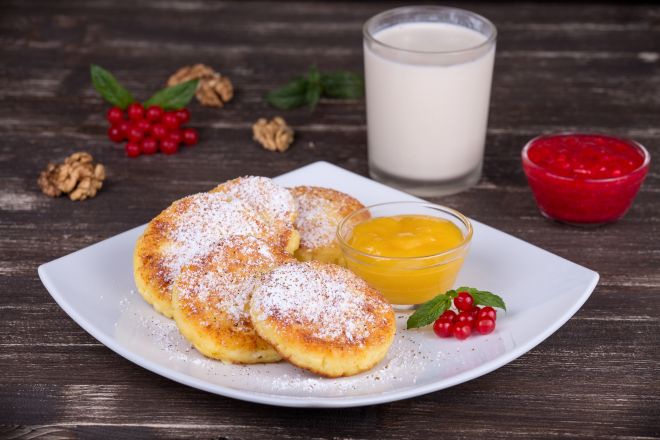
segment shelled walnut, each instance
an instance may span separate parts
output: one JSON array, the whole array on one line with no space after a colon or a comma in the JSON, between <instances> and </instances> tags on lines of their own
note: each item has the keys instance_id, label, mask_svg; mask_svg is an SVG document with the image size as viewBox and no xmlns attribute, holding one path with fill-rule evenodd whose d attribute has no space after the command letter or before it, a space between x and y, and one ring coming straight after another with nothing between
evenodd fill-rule
<instances>
[{"instance_id":1,"label":"shelled walnut","mask_svg":"<svg viewBox=\"0 0 660 440\"><path fill-rule=\"evenodd\" d=\"M199 79L196 95L197 100L204 106L215 107L221 107L233 98L233 86L229 78L218 73L208 66L201 64L191 65L180 69L168 79L167 86L172 86L190 80Z\"/></svg>"},{"instance_id":2,"label":"shelled walnut","mask_svg":"<svg viewBox=\"0 0 660 440\"><path fill-rule=\"evenodd\" d=\"M294 132L292 128L288 126L285 120L280 117L276 117L269 121L265 118L261 118L252 126L253 134L253 139L260 143L266 149L270 151L276 151L283 152L288 149L294 138Z\"/></svg>"},{"instance_id":3,"label":"shelled walnut","mask_svg":"<svg viewBox=\"0 0 660 440\"><path fill-rule=\"evenodd\" d=\"M49 163L45 170L42 171L38 179L38 184L44 194L53 197L57 197L63 194L68 194L70 199L76 201L94 197L101 188L105 175L105 169L103 165L94 162L93 157L88 153L82 152L78 152L67 157L63 163L57 164Z\"/></svg>"}]
</instances>

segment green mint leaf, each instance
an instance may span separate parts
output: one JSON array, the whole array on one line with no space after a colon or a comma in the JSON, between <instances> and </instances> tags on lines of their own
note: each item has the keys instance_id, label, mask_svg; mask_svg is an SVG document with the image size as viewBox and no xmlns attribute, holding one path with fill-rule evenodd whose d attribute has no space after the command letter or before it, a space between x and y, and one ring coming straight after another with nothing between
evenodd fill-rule
<instances>
[{"instance_id":1,"label":"green mint leaf","mask_svg":"<svg viewBox=\"0 0 660 440\"><path fill-rule=\"evenodd\" d=\"M309 83L308 86L305 99L310 108L310 110L314 110L320 99L321 95L321 87L320 83Z\"/></svg>"},{"instance_id":2,"label":"green mint leaf","mask_svg":"<svg viewBox=\"0 0 660 440\"><path fill-rule=\"evenodd\" d=\"M316 66L312 66L305 77L298 77L285 85L268 93L265 100L275 107L282 109L289 109L298 107L308 104L313 111L322 96L330 98L345 99L358 99L364 96L364 80L361 76L351 72L341 71L326 73L320 73Z\"/></svg>"},{"instance_id":3,"label":"green mint leaf","mask_svg":"<svg viewBox=\"0 0 660 440\"><path fill-rule=\"evenodd\" d=\"M321 82L323 89L323 95L330 98L347 99L358 99L364 97L364 81L361 75L346 71L338 71L321 75Z\"/></svg>"},{"instance_id":4,"label":"green mint leaf","mask_svg":"<svg viewBox=\"0 0 660 440\"><path fill-rule=\"evenodd\" d=\"M320 83L321 79L321 73L320 73L315 65L314 65L310 67L307 77L308 81L314 83L314 82L319 83Z\"/></svg>"},{"instance_id":5,"label":"green mint leaf","mask_svg":"<svg viewBox=\"0 0 660 440\"><path fill-rule=\"evenodd\" d=\"M310 108L310 110L314 110L320 99L322 91L321 81L321 77L320 73L315 66L312 66L308 74L307 79L307 85L305 97L306 101Z\"/></svg>"},{"instance_id":6,"label":"green mint leaf","mask_svg":"<svg viewBox=\"0 0 660 440\"><path fill-rule=\"evenodd\" d=\"M125 110L129 105L135 101L129 91L121 85L113 75L108 71L95 64L92 64L90 69L91 79L94 87L101 96L104 99L112 105Z\"/></svg>"},{"instance_id":7,"label":"green mint leaf","mask_svg":"<svg viewBox=\"0 0 660 440\"><path fill-rule=\"evenodd\" d=\"M308 82L306 78L302 77L298 77L285 85L268 93L266 97L267 102L273 106L282 109L289 109L299 107L305 105L307 102L307 88Z\"/></svg>"},{"instance_id":8,"label":"green mint leaf","mask_svg":"<svg viewBox=\"0 0 660 440\"><path fill-rule=\"evenodd\" d=\"M199 80L190 80L179 84L165 88L157 92L143 104L146 107L156 105L161 107L165 110L178 110L186 107L195 94L197 90Z\"/></svg>"},{"instance_id":9,"label":"green mint leaf","mask_svg":"<svg viewBox=\"0 0 660 440\"><path fill-rule=\"evenodd\" d=\"M451 306L451 299L449 295L445 294L442 294L435 297L429 301L421 305L407 320L407 329L423 327L432 323L445 311Z\"/></svg>"},{"instance_id":10,"label":"green mint leaf","mask_svg":"<svg viewBox=\"0 0 660 440\"><path fill-rule=\"evenodd\" d=\"M456 291L458 292L463 291L467 291L473 297L474 301L474 306L479 305L495 307L502 309L506 311L506 307L505 303L501 297L497 295L487 291L481 291L475 288L467 287L459 287Z\"/></svg>"},{"instance_id":11,"label":"green mint leaf","mask_svg":"<svg viewBox=\"0 0 660 440\"><path fill-rule=\"evenodd\" d=\"M474 302L475 305L481 305L494 307L502 309L506 311L506 306L502 298L499 296L490 292L484 291L479 291L472 295L475 301Z\"/></svg>"}]
</instances>

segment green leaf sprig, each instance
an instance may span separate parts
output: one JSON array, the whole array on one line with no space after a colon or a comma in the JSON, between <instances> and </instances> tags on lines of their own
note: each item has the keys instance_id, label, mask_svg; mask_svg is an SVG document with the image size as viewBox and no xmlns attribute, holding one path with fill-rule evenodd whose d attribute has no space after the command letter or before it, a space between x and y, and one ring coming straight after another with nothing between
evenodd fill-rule
<instances>
[{"instance_id":1,"label":"green leaf sprig","mask_svg":"<svg viewBox=\"0 0 660 440\"><path fill-rule=\"evenodd\" d=\"M165 110L176 110L184 108L190 101L197 91L199 80L195 79L196 80L191 80L172 86L168 87L157 92L143 104L145 107L154 106L159 106Z\"/></svg>"},{"instance_id":2,"label":"green leaf sprig","mask_svg":"<svg viewBox=\"0 0 660 440\"><path fill-rule=\"evenodd\" d=\"M475 306L480 305L494 307L506 310L506 305L501 297L488 291L483 291L470 287L463 286L454 290L450 290L433 298L419 307L407 320L407 329L418 328L431 324L436 320L447 310L451 307L452 301L457 296L459 292L467 292L473 297Z\"/></svg>"},{"instance_id":3,"label":"green leaf sprig","mask_svg":"<svg viewBox=\"0 0 660 440\"><path fill-rule=\"evenodd\" d=\"M307 105L313 110L318 103L321 97L340 99L361 99L364 95L364 81L361 75L346 71L341 71L322 73L313 65L306 75L297 77L283 86L270 92L266 96L267 102L275 107L282 109L290 109Z\"/></svg>"},{"instance_id":4,"label":"green leaf sprig","mask_svg":"<svg viewBox=\"0 0 660 440\"><path fill-rule=\"evenodd\" d=\"M120 108L124 110L131 104L136 102L130 92L117 80L113 74L99 66L92 64L90 71L93 85L102 98L112 105ZM145 107L152 106L159 106L165 110L178 110L186 107L196 92L198 85L198 80L191 80L176 85L165 88L157 92L143 104Z\"/></svg>"},{"instance_id":5,"label":"green leaf sprig","mask_svg":"<svg viewBox=\"0 0 660 440\"><path fill-rule=\"evenodd\" d=\"M122 110L135 101L133 97L127 89L121 85L117 79L108 71L97 65L92 64L90 70L92 82L94 87L101 96L109 103L122 109Z\"/></svg>"}]
</instances>

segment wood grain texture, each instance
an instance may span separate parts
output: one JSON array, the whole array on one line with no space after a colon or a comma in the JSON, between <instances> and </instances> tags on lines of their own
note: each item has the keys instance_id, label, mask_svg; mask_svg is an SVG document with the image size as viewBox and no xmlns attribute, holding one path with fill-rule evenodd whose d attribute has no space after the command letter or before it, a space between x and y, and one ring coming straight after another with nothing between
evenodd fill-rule
<instances>
[{"instance_id":1,"label":"wood grain texture","mask_svg":"<svg viewBox=\"0 0 660 440\"><path fill-rule=\"evenodd\" d=\"M613 4L513 4L461 3L495 21L499 34L484 174L478 186L464 193L437 200L486 223L599 272L602 278L590 300L569 322L538 347L501 369L465 384L414 399L371 407L337 410L310 410L269 407L224 398L185 387L149 372L114 354L78 327L52 300L37 278L36 266L148 221L173 200L241 174L277 175L321 159L361 174L367 173L364 104L360 102L323 102L312 115L305 108L284 114L297 131L296 144L285 154L267 153L251 141L250 125L259 117L279 114L263 102L262 94L316 63L321 69L362 69L361 25L368 17L397 3L217 2L194 0L112 2L96 0L61 2L29 1L0 3L0 357L0 438L204 438L223 439L276 438L295 439L348 438L564 438L638 439L660 438L660 173L654 165L636 202L624 220L598 229L573 228L544 220L538 213L521 170L518 153L526 141L539 133L563 130L595 130L634 138L646 145L656 158L660 153L660 8L649 5ZM222 111L193 106L193 123L201 130L201 144L172 158L160 155L129 160L105 138L104 106L88 83L88 66L93 61L113 71L139 97L146 97L180 66L202 61L233 78L237 97ZM36 177L45 164L78 150L90 151L108 170L107 184L97 198L81 203L44 197L36 186Z\"/></svg>"}]
</instances>

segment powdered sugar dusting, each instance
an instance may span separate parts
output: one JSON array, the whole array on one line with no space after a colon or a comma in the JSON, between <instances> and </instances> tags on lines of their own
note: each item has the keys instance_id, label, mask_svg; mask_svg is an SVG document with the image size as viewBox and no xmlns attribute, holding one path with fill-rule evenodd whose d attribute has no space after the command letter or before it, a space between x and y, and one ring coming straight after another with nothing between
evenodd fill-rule
<instances>
[{"instance_id":1,"label":"powdered sugar dusting","mask_svg":"<svg viewBox=\"0 0 660 440\"><path fill-rule=\"evenodd\" d=\"M191 346L179 332L174 322L158 314L133 290L124 294L120 301L120 313L114 326L116 331L114 336L123 347L156 362L161 366L185 373L189 377L204 381L210 387L216 386L257 394L279 395L282 399L293 398L338 398L342 399L394 392L410 387L432 383L471 370L501 355L507 350L511 350L515 343L507 331L497 330L492 334L470 338L465 341L437 338L431 328L406 330L407 313L397 316L397 332L393 343L385 359L369 371L350 377L331 379L320 377L285 362L244 366L228 364L204 357Z\"/></svg>"},{"instance_id":2,"label":"powdered sugar dusting","mask_svg":"<svg viewBox=\"0 0 660 440\"><path fill-rule=\"evenodd\" d=\"M347 270L333 265L313 263L289 263L276 268L264 276L254 292L251 305L257 319L263 321L271 317L304 326L312 331L313 336L322 340L347 342L353 344L362 344L370 334L370 330L391 306L378 297L366 296L367 284Z\"/></svg>"},{"instance_id":3,"label":"powdered sugar dusting","mask_svg":"<svg viewBox=\"0 0 660 440\"><path fill-rule=\"evenodd\" d=\"M331 245L335 239L336 230L339 220L338 218L331 216L333 207L330 201L322 198L309 196L297 197L299 209L299 214L295 224L301 236L301 247L306 248L314 248Z\"/></svg>"},{"instance_id":4,"label":"powdered sugar dusting","mask_svg":"<svg viewBox=\"0 0 660 440\"><path fill-rule=\"evenodd\" d=\"M244 201L259 212L268 217L268 219L281 222L287 225L291 225L296 215L297 209L295 200L288 190L278 185L271 179L259 176L245 176L240 178L229 181L219 186L216 190L220 191Z\"/></svg>"},{"instance_id":5,"label":"powdered sugar dusting","mask_svg":"<svg viewBox=\"0 0 660 440\"><path fill-rule=\"evenodd\" d=\"M247 305L256 281L255 277L265 270L278 264L289 257L281 250L256 237L250 236L232 236L217 242L208 254L194 259L190 265L184 268L176 282L179 293L178 301L194 309L205 308L213 315L215 310L222 312L238 326L242 326L249 322Z\"/></svg>"},{"instance_id":6,"label":"powdered sugar dusting","mask_svg":"<svg viewBox=\"0 0 660 440\"><path fill-rule=\"evenodd\" d=\"M163 250L164 264L168 272L164 274L166 280L171 282L179 273L183 265L187 264L197 257L207 254L212 247L221 239L234 235L243 236L249 235L263 237L268 236L270 231L267 226L250 207L240 200L231 198L222 193L199 193L177 201L172 206L176 214L173 226L166 232L171 243Z\"/></svg>"}]
</instances>

